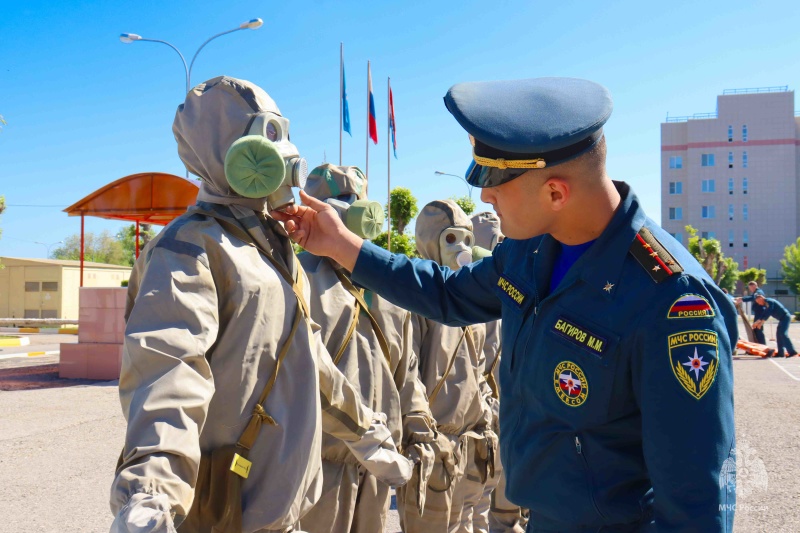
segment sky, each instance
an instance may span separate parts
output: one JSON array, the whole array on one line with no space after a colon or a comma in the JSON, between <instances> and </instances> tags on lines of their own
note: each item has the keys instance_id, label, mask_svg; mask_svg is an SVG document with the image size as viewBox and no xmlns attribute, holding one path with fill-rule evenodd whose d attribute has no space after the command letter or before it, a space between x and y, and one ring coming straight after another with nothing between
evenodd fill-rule
<instances>
[{"instance_id":1,"label":"sky","mask_svg":"<svg viewBox=\"0 0 800 533\"><path fill-rule=\"evenodd\" d=\"M366 166L367 60L371 61L380 142L369 149L370 198L385 203L387 194L387 77L391 77L397 127L398 159L391 159L391 185L411 188L420 208L430 201L468 194L471 189L456 177L434 175L438 171L463 176L472 155L467 136L445 108L442 99L449 87L458 82L557 76L586 78L607 86L616 106L606 127L609 176L630 183L651 218L660 221L660 124L667 117L715 111L717 97L724 89L775 86L796 90L800 81L800 11L792 1L746 2L731 0L648 2L621 0L606 2L475 1L407 0L403 2L331 0L279 2L253 1L196 1L0 0L0 113L7 122L0 133L0 191L8 206L1 219L0 256L42 258L68 236L80 233L80 217L67 217L63 209L110 182L139 171L185 174L171 129L175 110L185 97L185 72L177 54L164 44L146 42L120 43L120 32L171 42L189 61L205 39L255 17L265 20L261 29L237 31L214 40L199 53L192 72L192 85L222 74L248 80L268 91L290 122L292 140L312 168L324 161L339 163L339 45L343 42L353 137L344 134L342 164ZM119 231L125 223L86 218L86 232ZM471 192L479 210L489 209L476 189Z\"/></svg>"}]
</instances>

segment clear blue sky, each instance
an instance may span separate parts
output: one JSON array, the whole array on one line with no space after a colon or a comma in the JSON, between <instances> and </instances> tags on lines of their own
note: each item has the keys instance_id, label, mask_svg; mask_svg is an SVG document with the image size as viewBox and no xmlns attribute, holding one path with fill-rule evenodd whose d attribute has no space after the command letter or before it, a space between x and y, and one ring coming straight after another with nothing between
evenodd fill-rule
<instances>
[{"instance_id":1,"label":"clear blue sky","mask_svg":"<svg viewBox=\"0 0 800 533\"><path fill-rule=\"evenodd\" d=\"M0 190L9 205L1 221L0 256L44 257L45 247L34 242L54 243L80 231L80 221L60 211L105 184L129 174L150 171L184 174L171 130L175 109L184 97L184 72L176 53L164 45L144 42L123 45L117 37L124 31L171 42L189 58L206 38L256 16L265 20L263 28L232 33L212 42L199 54L192 76L193 84L223 74L250 80L267 90L291 122L292 139L311 165L338 160L338 92L339 42L344 42L353 138L344 136L344 164L365 165L366 62L371 61L381 144L370 148L370 197L386 203L386 78L391 75L398 131L398 160L392 160L392 185L410 187L422 206L429 201L465 194L468 188L453 177L433 175L435 170L462 175L471 159L468 139L441 102L450 85L464 81L552 76L584 77L608 86L616 105L606 129L609 146L609 174L632 184L653 219L660 219L660 124L666 116L715 111L716 96L727 88L786 85L795 90L800 83L800 13L796 2L678 1L657 3L623 0L610 2L454 1L361 2L324 0L283 2L209 1L0 1L0 112L8 122L0 135ZM124 224L87 218L86 231L118 230Z\"/></svg>"}]
</instances>

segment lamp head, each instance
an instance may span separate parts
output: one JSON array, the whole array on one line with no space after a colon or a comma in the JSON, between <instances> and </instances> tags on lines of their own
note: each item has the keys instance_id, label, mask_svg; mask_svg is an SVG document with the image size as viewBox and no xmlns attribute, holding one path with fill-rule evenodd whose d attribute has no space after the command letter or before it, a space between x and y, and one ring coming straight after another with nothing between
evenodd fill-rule
<instances>
[{"instance_id":1,"label":"lamp head","mask_svg":"<svg viewBox=\"0 0 800 533\"><path fill-rule=\"evenodd\" d=\"M257 29L263 25L263 20L259 18L255 18L241 24L240 25L240 29Z\"/></svg>"},{"instance_id":2,"label":"lamp head","mask_svg":"<svg viewBox=\"0 0 800 533\"><path fill-rule=\"evenodd\" d=\"M120 41L123 43L132 43L130 42L141 40L142 38L141 36L136 34L130 33L122 33L120 36Z\"/></svg>"}]
</instances>

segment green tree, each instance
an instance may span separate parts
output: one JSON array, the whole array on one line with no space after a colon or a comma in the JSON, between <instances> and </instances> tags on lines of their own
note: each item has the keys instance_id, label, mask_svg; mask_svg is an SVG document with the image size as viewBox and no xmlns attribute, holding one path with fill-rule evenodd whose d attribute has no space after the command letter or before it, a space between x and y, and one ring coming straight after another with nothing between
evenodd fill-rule
<instances>
[{"instance_id":1,"label":"green tree","mask_svg":"<svg viewBox=\"0 0 800 533\"><path fill-rule=\"evenodd\" d=\"M464 212L468 216L472 214L476 209L476 205L474 201L468 196L461 197L455 197L451 198Z\"/></svg>"},{"instance_id":2,"label":"green tree","mask_svg":"<svg viewBox=\"0 0 800 533\"><path fill-rule=\"evenodd\" d=\"M395 231L392 231L391 240L391 252L400 253L412 258L419 257L416 248L415 239L407 234L400 234ZM378 246L387 249L387 232L384 232L371 241Z\"/></svg>"},{"instance_id":3,"label":"green tree","mask_svg":"<svg viewBox=\"0 0 800 533\"><path fill-rule=\"evenodd\" d=\"M745 285L751 281L754 281L760 285L764 284L766 280L766 270L753 267L739 273L738 280Z\"/></svg>"},{"instance_id":4,"label":"green tree","mask_svg":"<svg viewBox=\"0 0 800 533\"><path fill-rule=\"evenodd\" d=\"M784 258L780 260L784 275L784 283L787 284L794 294L800 294L800 236L795 243L785 247L784 252Z\"/></svg>"},{"instance_id":5,"label":"green tree","mask_svg":"<svg viewBox=\"0 0 800 533\"><path fill-rule=\"evenodd\" d=\"M731 258L724 255L721 244L717 239L705 239L697 235L697 230L690 225L688 225L684 227L689 236L688 243L688 249L695 258L714 281L717 285L730 291L733 291L738 277L738 264Z\"/></svg>"},{"instance_id":6,"label":"green tree","mask_svg":"<svg viewBox=\"0 0 800 533\"><path fill-rule=\"evenodd\" d=\"M407 224L418 214L417 200L408 188L396 187L390 192L391 212L391 221L392 229L399 234L404 234ZM387 209L384 210L388 218L389 213Z\"/></svg>"},{"instance_id":7,"label":"green tree","mask_svg":"<svg viewBox=\"0 0 800 533\"><path fill-rule=\"evenodd\" d=\"M129 266L128 259L121 243L112 236L108 230L104 230L101 234L86 233L84 237L84 257L85 261ZM64 245L53 251L52 256L57 259L68 260L80 260L80 235L76 234L68 237L64 240Z\"/></svg>"},{"instance_id":8,"label":"green tree","mask_svg":"<svg viewBox=\"0 0 800 533\"><path fill-rule=\"evenodd\" d=\"M116 239L121 245L126 258L127 264L132 267L136 259L135 252L136 230L135 223L122 228L116 235ZM155 236L155 232L150 224L140 224L139 247L139 251L143 250L144 246Z\"/></svg>"}]
</instances>

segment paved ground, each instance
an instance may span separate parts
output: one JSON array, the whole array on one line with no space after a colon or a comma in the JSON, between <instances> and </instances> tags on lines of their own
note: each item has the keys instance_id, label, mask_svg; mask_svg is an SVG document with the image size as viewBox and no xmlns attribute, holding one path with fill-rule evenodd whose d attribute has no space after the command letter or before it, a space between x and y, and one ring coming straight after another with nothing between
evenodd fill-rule
<instances>
[{"instance_id":1,"label":"paved ground","mask_svg":"<svg viewBox=\"0 0 800 533\"><path fill-rule=\"evenodd\" d=\"M54 533L75 532L84 533L107 532L111 519L108 503L108 490L125 431L125 423L120 411L115 382L93 382L57 379L57 355L0 359L0 388L25 367L36 370L32 379L17 378L16 389L20 383L35 382L35 387L0 394L0 533ZM734 361L738 460L736 531L800 531L800 459L800 358L769 360L738 355ZM76 336L29 335L36 350L59 341L76 342ZM792 324L790 335L800 348L800 324ZM400 529L394 512L386 531L396 533ZM768 326L767 337L774 336Z\"/></svg>"}]
</instances>

